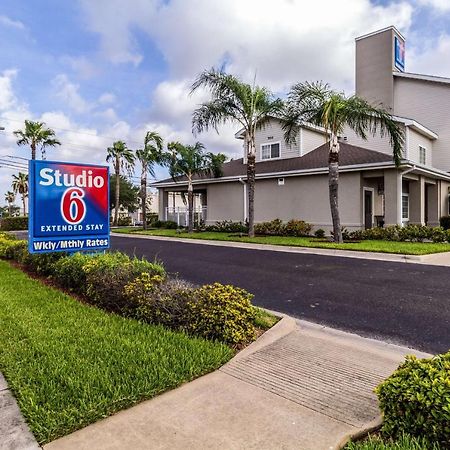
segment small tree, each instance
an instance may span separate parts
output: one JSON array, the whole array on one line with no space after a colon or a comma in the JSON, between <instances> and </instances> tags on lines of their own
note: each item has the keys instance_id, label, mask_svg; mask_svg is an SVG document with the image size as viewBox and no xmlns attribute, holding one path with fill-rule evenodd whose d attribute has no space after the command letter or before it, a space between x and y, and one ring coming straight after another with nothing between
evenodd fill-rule
<instances>
[{"instance_id":1,"label":"small tree","mask_svg":"<svg viewBox=\"0 0 450 450\"><path fill-rule=\"evenodd\" d=\"M366 139L369 134L374 136L378 133L382 136L388 136L393 150L393 158L396 164L400 164L403 141L403 133L400 127L390 114L383 109L371 105L365 100L355 95L348 97L343 93L331 90L327 84L317 83L300 83L293 86L288 96L288 101L284 119L285 140L294 141L301 123L308 123L325 128L329 146L329 197L333 228L334 240L339 243L343 242L338 205L339 159L340 144L338 139L346 127L351 128L359 137Z\"/></svg>"},{"instance_id":2,"label":"small tree","mask_svg":"<svg viewBox=\"0 0 450 450\"><path fill-rule=\"evenodd\" d=\"M119 179L122 172L124 172L131 175L134 167L135 157L132 151L126 145L123 141L115 141L112 147L108 147L106 161L108 162L112 162L116 178ZM115 203L113 225L117 227L118 221L118 216L120 204L120 183L116 183L115 188Z\"/></svg>"},{"instance_id":3,"label":"small tree","mask_svg":"<svg viewBox=\"0 0 450 450\"><path fill-rule=\"evenodd\" d=\"M5 200L8 204L8 208L9 216L12 217L13 213L13 206L15 199L15 193L12 191L8 191L5 195Z\"/></svg>"},{"instance_id":4,"label":"small tree","mask_svg":"<svg viewBox=\"0 0 450 450\"><path fill-rule=\"evenodd\" d=\"M56 139L54 130L45 127L45 123L41 122L36 122L28 120L25 120L25 126L24 130L18 130L14 131L14 135L18 138L17 145L21 146L26 145L30 146L31 150L31 159L36 160L36 152L38 148L42 151L42 159L45 159L45 151L46 147L54 147L61 144L59 140Z\"/></svg>"},{"instance_id":5,"label":"small tree","mask_svg":"<svg viewBox=\"0 0 450 450\"><path fill-rule=\"evenodd\" d=\"M18 175L13 175L12 187L15 194L20 194L22 198L24 216L28 215L27 214L26 207L26 202L25 200L28 195L28 174L20 172L19 171Z\"/></svg>"},{"instance_id":6,"label":"small tree","mask_svg":"<svg viewBox=\"0 0 450 450\"><path fill-rule=\"evenodd\" d=\"M257 129L264 126L271 115L279 115L283 107L283 103L279 98L275 98L271 92L266 88L245 83L237 77L212 69L202 73L192 85L192 93L200 88L205 88L211 92L211 100L203 104L194 111L192 119L193 132L202 132L212 128L218 131L218 126L230 122L238 124L243 127L245 135L245 143L247 162L248 208L249 236L254 236L254 201L256 166L255 134Z\"/></svg>"},{"instance_id":7,"label":"small tree","mask_svg":"<svg viewBox=\"0 0 450 450\"><path fill-rule=\"evenodd\" d=\"M136 150L136 158L140 161L142 169L141 172L141 187L140 191L141 203L143 218L143 229L147 230L147 173L154 177L154 165L163 163L163 140L157 132L147 132L144 142L144 148Z\"/></svg>"},{"instance_id":8,"label":"small tree","mask_svg":"<svg viewBox=\"0 0 450 450\"><path fill-rule=\"evenodd\" d=\"M139 188L126 178L122 174L119 178L120 188L120 201L119 210L121 206L127 210L132 213L138 209L139 203ZM116 208L115 189L116 191L116 175L112 174L110 177L110 209L112 210Z\"/></svg>"},{"instance_id":9,"label":"small tree","mask_svg":"<svg viewBox=\"0 0 450 450\"><path fill-rule=\"evenodd\" d=\"M171 176L176 182L178 177L185 176L188 184L188 232L193 233L194 219L193 200L194 196L193 191L193 176L205 174L216 176L221 176L221 165L226 159L226 155L222 154L215 155L211 153L205 153L203 144L198 142L194 145L183 145L178 142L172 142L168 144L169 153L165 154L165 163L168 167Z\"/></svg>"}]
</instances>

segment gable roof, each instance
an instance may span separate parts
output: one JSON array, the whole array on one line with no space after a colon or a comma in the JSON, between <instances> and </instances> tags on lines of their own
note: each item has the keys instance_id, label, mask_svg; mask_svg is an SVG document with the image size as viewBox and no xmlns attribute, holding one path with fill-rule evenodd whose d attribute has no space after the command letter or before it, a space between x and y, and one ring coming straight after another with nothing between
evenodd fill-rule
<instances>
[{"instance_id":1,"label":"gable roof","mask_svg":"<svg viewBox=\"0 0 450 450\"><path fill-rule=\"evenodd\" d=\"M265 161L256 163L256 174L258 175L283 173L288 172L305 171L317 169L327 169L328 163L329 145L326 143L301 157L297 157ZM367 164L372 165L379 163L393 163L392 156L387 154L341 142L340 145L340 166L350 166ZM212 178L208 175L196 175L193 180L199 182L210 180L218 180L225 178L233 178L246 177L246 173L247 167L242 158L223 163L222 169L223 175L219 178ZM186 177L179 177L176 182L170 178L153 183L152 186L157 187L161 185L181 183L186 181Z\"/></svg>"}]
</instances>

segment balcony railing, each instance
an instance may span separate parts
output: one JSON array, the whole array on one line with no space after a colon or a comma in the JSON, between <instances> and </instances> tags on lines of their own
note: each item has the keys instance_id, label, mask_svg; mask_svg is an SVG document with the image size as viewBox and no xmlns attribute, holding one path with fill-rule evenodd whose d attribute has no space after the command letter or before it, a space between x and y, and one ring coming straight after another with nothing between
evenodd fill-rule
<instances>
[{"instance_id":1,"label":"balcony railing","mask_svg":"<svg viewBox=\"0 0 450 450\"><path fill-rule=\"evenodd\" d=\"M177 223L181 227L188 227L188 207L165 207L165 220L167 221L169 220ZM194 225L198 225L197 226L206 221L207 213L207 206L194 208Z\"/></svg>"}]
</instances>

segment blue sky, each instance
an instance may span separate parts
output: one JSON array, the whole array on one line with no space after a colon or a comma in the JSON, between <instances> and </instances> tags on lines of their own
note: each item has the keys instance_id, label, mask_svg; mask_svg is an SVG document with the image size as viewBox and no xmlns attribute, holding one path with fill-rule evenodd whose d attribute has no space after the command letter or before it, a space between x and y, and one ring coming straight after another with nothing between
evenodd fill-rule
<instances>
[{"instance_id":1,"label":"blue sky","mask_svg":"<svg viewBox=\"0 0 450 450\"><path fill-rule=\"evenodd\" d=\"M52 0L3 0L0 16L0 123L7 129L0 133L0 155L28 156L28 150L16 148L12 132L21 127L24 119L43 120L55 130L63 144L60 150L49 151L49 158L104 163L105 148L116 139L124 139L131 148L139 148L146 130L158 130L167 141L176 139L186 142L201 140L211 152L223 151L234 157L241 157L241 144L232 137L237 126L226 126L218 136L213 133L193 137L190 131L190 113L204 97L202 93L188 97L189 85L201 70L225 63L228 70L248 80L256 73L258 82L283 95L294 81L321 79L350 93L353 89L355 37L391 24L397 26L407 37L407 71L450 76L450 2L446 0L408 0L402 1L370 0L322 1L290 0L82 0L67 2ZM12 170L0 168L0 205L9 186Z\"/></svg>"}]
</instances>

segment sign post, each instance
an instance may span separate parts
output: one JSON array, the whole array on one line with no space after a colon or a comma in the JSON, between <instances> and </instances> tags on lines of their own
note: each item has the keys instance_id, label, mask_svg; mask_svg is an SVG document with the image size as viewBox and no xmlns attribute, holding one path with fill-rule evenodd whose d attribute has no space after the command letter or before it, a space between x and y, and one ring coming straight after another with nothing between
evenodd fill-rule
<instances>
[{"instance_id":1,"label":"sign post","mask_svg":"<svg viewBox=\"0 0 450 450\"><path fill-rule=\"evenodd\" d=\"M106 250L110 246L109 195L109 168L105 166L47 161L29 160L29 249L30 253L46 253L62 251L68 252Z\"/></svg>"}]
</instances>

